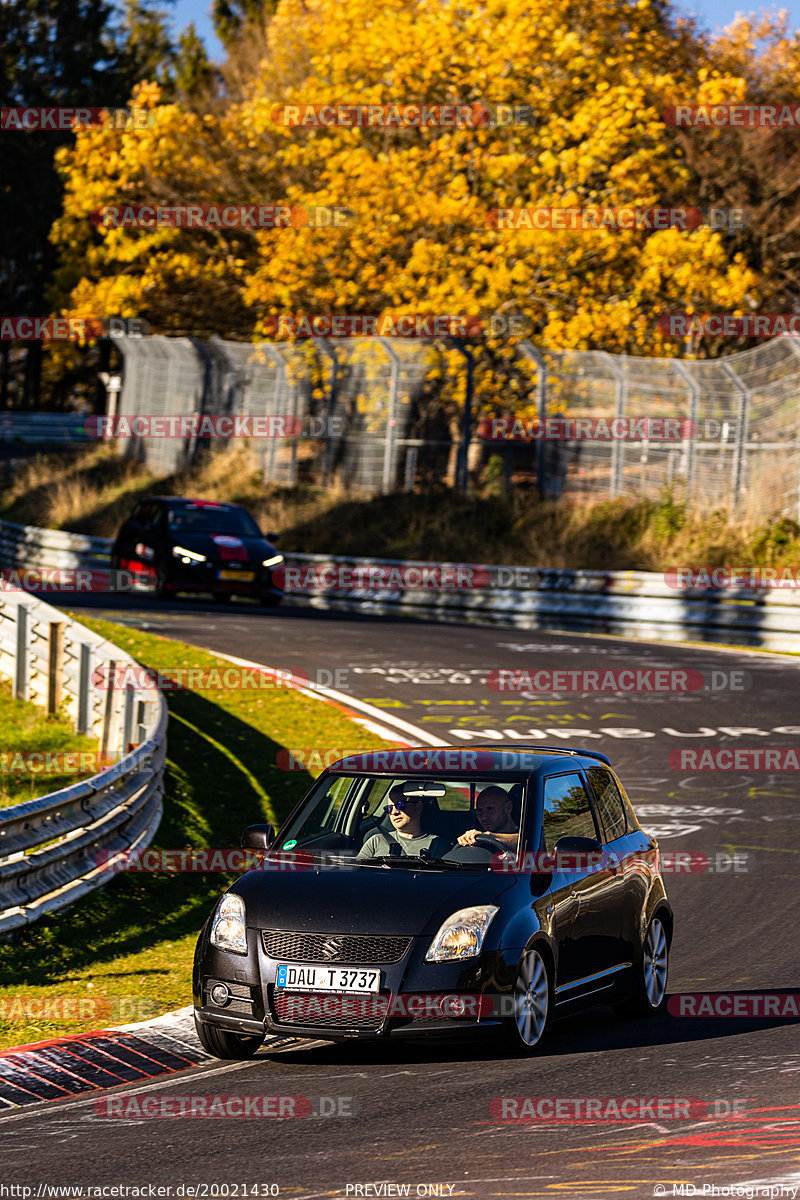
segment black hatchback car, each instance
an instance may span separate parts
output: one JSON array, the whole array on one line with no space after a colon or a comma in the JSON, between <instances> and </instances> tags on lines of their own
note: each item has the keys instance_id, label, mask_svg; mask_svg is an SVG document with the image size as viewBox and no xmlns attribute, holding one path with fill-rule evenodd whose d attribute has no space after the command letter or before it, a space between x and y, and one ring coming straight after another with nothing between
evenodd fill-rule
<instances>
[{"instance_id":1,"label":"black hatchback car","mask_svg":"<svg viewBox=\"0 0 800 1200\"><path fill-rule=\"evenodd\" d=\"M264 535L248 512L238 505L197 499L152 496L142 500L119 530L111 551L111 569L131 572L136 582L150 587L159 598L186 591L212 593L217 601L225 602L235 595L250 596L271 607L278 605L282 598L283 556L273 547L277 534Z\"/></svg>"},{"instance_id":2,"label":"black hatchback car","mask_svg":"<svg viewBox=\"0 0 800 1200\"><path fill-rule=\"evenodd\" d=\"M340 760L322 774L276 834L271 825L251 825L241 842L255 862L223 895L200 934L195 956L193 983L196 1028L205 1048L219 1058L245 1058L255 1054L267 1033L336 1040L425 1035L495 1029L519 1052L533 1051L552 1019L606 1000L630 1014L654 1014L664 1005L673 916L660 871L658 845L639 825L622 785L604 755L568 747L494 746L477 748L375 752Z\"/></svg>"}]
</instances>

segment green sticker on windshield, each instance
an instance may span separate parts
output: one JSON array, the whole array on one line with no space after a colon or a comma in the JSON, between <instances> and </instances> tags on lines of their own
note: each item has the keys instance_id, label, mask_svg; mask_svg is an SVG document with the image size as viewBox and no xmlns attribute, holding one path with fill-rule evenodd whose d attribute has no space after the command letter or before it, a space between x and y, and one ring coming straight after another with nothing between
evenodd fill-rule
<instances>
[{"instance_id":1,"label":"green sticker on windshield","mask_svg":"<svg viewBox=\"0 0 800 1200\"><path fill-rule=\"evenodd\" d=\"M297 845L297 839L292 839L284 843L284 849L290 849Z\"/></svg>"}]
</instances>

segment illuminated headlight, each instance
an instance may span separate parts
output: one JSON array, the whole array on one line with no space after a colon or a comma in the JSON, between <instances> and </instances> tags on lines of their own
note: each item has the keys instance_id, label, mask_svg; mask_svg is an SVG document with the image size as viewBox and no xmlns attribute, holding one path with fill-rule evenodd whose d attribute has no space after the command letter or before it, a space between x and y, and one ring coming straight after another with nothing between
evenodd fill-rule
<instances>
[{"instance_id":1,"label":"illuminated headlight","mask_svg":"<svg viewBox=\"0 0 800 1200\"><path fill-rule=\"evenodd\" d=\"M482 905L462 909L452 914L442 925L433 940L425 956L425 962L442 962L473 957L480 953L486 931L499 908L493 905Z\"/></svg>"},{"instance_id":2,"label":"illuminated headlight","mask_svg":"<svg viewBox=\"0 0 800 1200\"><path fill-rule=\"evenodd\" d=\"M207 561L206 556L185 548L176 545L172 550L173 556L180 559L182 563L197 563Z\"/></svg>"},{"instance_id":3,"label":"illuminated headlight","mask_svg":"<svg viewBox=\"0 0 800 1200\"><path fill-rule=\"evenodd\" d=\"M280 554L277 554L272 557L262 561L262 567L272 567L277 565L284 561L284 556Z\"/></svg>"},{"instance_id":4,"label":"illuminated headlight","mask_svg":"<svg viewBox=\"0 0 800 1200\"><path fill-rule=\"evenodd\" d=\"M222 897L214 916L210 938L211 944L218 948L242 954L247 954L247 943L245 923L245 908L243 900L236 894L229 893Z\"/></svg>"}]
</instances>

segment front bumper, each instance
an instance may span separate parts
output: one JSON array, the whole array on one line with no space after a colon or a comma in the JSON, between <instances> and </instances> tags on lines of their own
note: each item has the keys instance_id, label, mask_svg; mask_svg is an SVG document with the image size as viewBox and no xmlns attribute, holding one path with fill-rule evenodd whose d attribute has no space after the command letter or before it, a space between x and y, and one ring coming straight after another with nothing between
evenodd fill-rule
<instances>
[{"instance_id":1,"label":"front bumper","mask_svg":"<svg viewBox=\"0 0 800 1200\"><path fill-rule=\"evenodd\" d=\"M189 565L185 565L176 560L168 568L167 583L170 590L192 592L213 592L225 594L261 597L268 594L277 599L282 598L283 592L273 584L273 570L254 564L242 564L241 569L235 567L228 561L211 561ZM220 580L219 575L221 571L229 572L234 578ZM249 580L236 578L238 574L253 574L253 579Z\"/></svg>"},{"instance_id":2,"label":"front bumper","mask_svg":"<svg viewBox=\"0 0 800 1200\"><path fill-rule=\"evenodd\" d=\"M493 949L461 963L434 964L422 962L431 938L411 938L411 948L400 962L381 964L381 987L378 993L317 993L290 991L275 988L278 960L266 955L256 930L248 929L248 956L239 956L218 950L203 940L195 960L194 1001L197 1020L243 1034L265 1033L337 1041L459 1034L500 1027L507 1010L519 955ZM213 1003L210 993L215 983L224 983L235 992L223 1007Z\"/></svg>"}]
</instances>

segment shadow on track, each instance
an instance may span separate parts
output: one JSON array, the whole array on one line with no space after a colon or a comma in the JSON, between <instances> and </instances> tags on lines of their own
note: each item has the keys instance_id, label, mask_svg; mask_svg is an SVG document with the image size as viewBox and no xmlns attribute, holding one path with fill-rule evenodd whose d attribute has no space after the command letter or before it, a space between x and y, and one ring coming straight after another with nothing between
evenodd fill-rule
<instances>
[{"instance_id":1,"label":"shadow on track","mask_svg":"<svg viewBox=\"0 0 800 1200\"><path fill-rule=\"evenodd\" d=\"M541 1061L579 1054L592 1054L608 1051L696 1043L741 1035L775 1027L800 1023L800 1018L755 1017L751 1018L675 1018L669 1015L631 1020L617 1018L609 1006L597 1006L582 1013L555 1021L531 1061ZM402 1038L316 1045L307 1049L301 1044L278 1052L261 1051L258 1056L288 1065L341 1066L412 1064L473 1061L501 1061L510 1057L495 1030L475 1034L423 1039ZM791 989L760 990L759 995L787 994ZM730 995L749 995L753 992L725 992Z\"/></svg>"}]
</instances>

